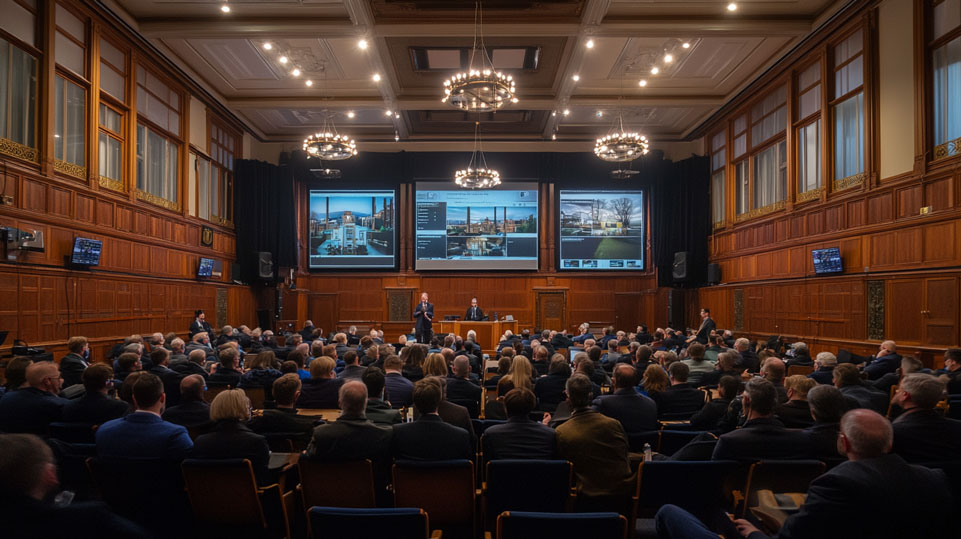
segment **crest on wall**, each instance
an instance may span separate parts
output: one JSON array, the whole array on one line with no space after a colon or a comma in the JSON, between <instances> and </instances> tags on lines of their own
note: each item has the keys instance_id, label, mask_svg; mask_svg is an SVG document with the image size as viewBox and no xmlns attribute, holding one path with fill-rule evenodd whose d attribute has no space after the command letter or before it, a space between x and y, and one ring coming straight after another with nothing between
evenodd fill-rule
<instances>
[{"instance_id":1,"label":"crest on wall","mask_svg":"<svg viewBox=\"0 0 961 539\"><path fill-rule=\"evenodd\" d=\"M207 226L202 226L201 235L201 245L205 247L213 247L213 236L214 234L213 229Z\"/></svg>"}]
</instances>

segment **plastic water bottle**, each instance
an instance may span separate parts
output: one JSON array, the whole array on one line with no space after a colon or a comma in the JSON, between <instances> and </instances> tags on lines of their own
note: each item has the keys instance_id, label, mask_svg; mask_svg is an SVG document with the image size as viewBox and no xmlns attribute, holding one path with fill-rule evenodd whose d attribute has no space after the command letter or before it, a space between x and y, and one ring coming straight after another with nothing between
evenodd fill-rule
<instances>
[{"instance_id":1,"label":"plastic water bottle","mask_svg":"<svg viewBox=\"0 0 961 539\"><path fill-rule=\"evenodd\" d=\"M648 462L652 460L652 449L650 443L645 443L643 447L643 461Z\"/></svg>"}]
</instances>

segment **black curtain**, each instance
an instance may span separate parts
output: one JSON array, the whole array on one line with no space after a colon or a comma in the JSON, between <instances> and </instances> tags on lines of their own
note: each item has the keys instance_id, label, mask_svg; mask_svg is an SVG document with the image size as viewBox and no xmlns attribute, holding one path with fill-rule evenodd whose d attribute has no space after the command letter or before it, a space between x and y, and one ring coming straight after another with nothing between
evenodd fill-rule
<instances>
[{"instance_id":1,"label":"black curtain","mask_svg":"<svg viewBox=\"0 0 961 539\"><path fill-rule=\"evenodd\" d=\"M241 267L241 276L245 282L252 283L258 280L258 252L266 251L272 253L274 276L279 267L297 267L297 243L293 178L287 166L279 167L266 162L251 160L238 160L235 169L234 188L235 228L237 247L237 259Z\"/></svg>"},{"instance_id":2,"label":"black curtain","mask_svg":"<svg viewBox=\"0 0 961 539\"><path fill-rule=\"evenodd\" d=\"M708 263L708 240L711 229L709 158L693 156L663 169L654 182L652 201L652 244L654 263L658 269L658 286L698 286L706 282L706 267ZM674 253L683 251L689 252L687 264L688 278L680 283L674 283L672 276Z\"/></svg>"}]
</instances>

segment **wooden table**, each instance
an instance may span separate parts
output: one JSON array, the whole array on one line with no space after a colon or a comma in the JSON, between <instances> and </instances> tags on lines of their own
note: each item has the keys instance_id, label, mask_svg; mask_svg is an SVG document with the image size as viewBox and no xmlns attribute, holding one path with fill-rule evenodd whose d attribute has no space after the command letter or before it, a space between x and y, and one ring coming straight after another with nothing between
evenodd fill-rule
<instances>
[{"instance_id":1,"label":"wooden table","mask_svg":"<svg viewBox=\"0 0 961 539\"><path fill-rule=\"evenodd\" d=\"M316 417L318 416L328 422L336 421L341 416L341 410L337 409L308 409L298 408L297 411L299 415L312 416Z\"/></svg>"},{"instance_id":2,"label":"wooden table","mask_svg":"<svg viewBox=\"0 0 961 539\"><path fill-rule=\"evenodd\" d=\"M468 331L472 330L476 333L477 343L483 350L487 351L496 349L501 336L505 331L509 330L516 334L518 330L518 324L517 320L509 321L439 321L434 323L434 334L442 335L450 333L466 338Z\"/></svg>"}]
</instances>

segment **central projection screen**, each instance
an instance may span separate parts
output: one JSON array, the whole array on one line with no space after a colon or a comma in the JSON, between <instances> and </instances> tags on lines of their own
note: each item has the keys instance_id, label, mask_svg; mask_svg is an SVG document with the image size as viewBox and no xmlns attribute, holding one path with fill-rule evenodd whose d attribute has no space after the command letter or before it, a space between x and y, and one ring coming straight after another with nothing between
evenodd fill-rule
<instances>
[{"instance_id":1,"label":"central projection screen","mask_svg":"<svg viewBox=\"0 0 961 539\"><path fill-rule=\"evenodd\" d=\"M309 269L346 268L394 268L396 264L395 194L393 190L310 190L308 227L309 247Z\"/></svg>"},{"instance_id":2,"label":"central projection screen","mask_svg":"<svg viewBox=\"0 0 961 539\"><path fill-rule=\"evenodd\" d=\"M560 270L627 270L636 271L644 269L645 238L645 217L643 192L638 190L561 190L559 194L560 244L559 254Z\"/></svg>"},{"instance_id":3,"label":"central projection screen","mask_svg":"<svg viewBox=\"0 0 961 539\"><path fill-rule=\"evenodd\" d=\"M450 184L418 182L416 186L415 224L416 270L538 270L538 185L534 183L509 183L496 189L480 190L466 190Z\"/></svg>"}]
</instances>

